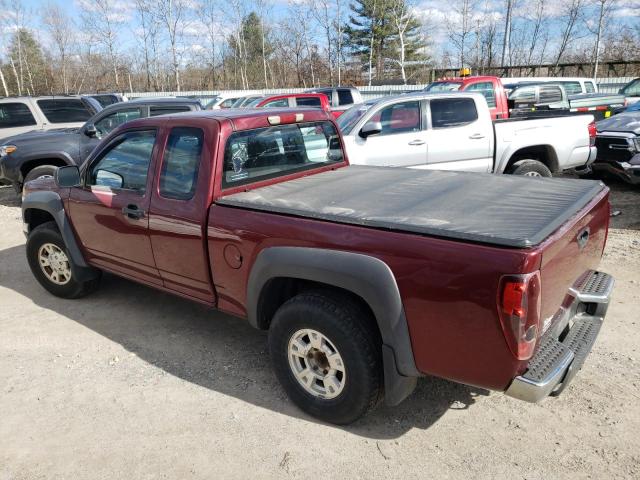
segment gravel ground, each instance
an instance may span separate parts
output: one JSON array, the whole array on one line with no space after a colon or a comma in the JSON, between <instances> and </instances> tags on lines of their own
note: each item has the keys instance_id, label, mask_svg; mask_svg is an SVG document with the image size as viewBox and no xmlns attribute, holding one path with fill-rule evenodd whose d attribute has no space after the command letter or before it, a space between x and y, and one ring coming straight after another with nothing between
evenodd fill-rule
<instances>
[{"instance_id":1,"label":"gravel ground","mask_svg":"<svg viewBox=\"0 0 640 480\"><path fill-rule=\"evenodd\" d=\"M611 181L613 206L622 213L614 218L601 268L617 277L614 301L593 352L574 384L561 396L532 406L500 394L430 378L421 380L415 393L397 408L382 408L346 429L323 424L301 413L287 399L272 373L266 350L266 336L244 323L183 300L107 275L98 293L79 301L65 301L49 295L34 281L25 261L18 202L9 188L0 188L0 474L0 479L59 478L63 479L168 478L341 478L589 478L640 478L640 338L638 334L640 298L640 190Z\"/></svg>"}]
</instances>

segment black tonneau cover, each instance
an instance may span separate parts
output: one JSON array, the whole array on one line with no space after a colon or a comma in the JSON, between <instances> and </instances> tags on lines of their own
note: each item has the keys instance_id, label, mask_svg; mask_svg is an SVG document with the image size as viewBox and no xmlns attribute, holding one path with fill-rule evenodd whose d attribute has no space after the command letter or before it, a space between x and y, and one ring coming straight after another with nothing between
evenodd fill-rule
<instances>
[{"instance_id":1,"label":"black tonneau cover","mask_svg":"<svg viewBox=\"0 0 640 480\"><path fill-rule=\"evenodd\" d=\"M343 223L513 247L530 247L540 243L579 211L605 187L601 182L584 180L543 178L385 167L350 166L223 197L218 200L218 204Z\"/></svg>"}]
</instances>

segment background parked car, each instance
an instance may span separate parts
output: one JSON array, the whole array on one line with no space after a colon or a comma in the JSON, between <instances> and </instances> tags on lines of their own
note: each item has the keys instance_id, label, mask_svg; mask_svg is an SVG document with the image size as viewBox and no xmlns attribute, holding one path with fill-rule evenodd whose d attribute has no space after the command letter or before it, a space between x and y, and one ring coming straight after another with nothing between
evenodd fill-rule
<instances>
[{"instance_id":1,"label":"background parked car","mask_svg":"<svg viewBox=\"0 0 640 480\"><path fill-rule=\"evenodd\" d=\"M596 175L602 172L611 174L629 183L640 184L640 108L639 111L628 111L607 119L597 122L597 135L596 139L597 153L597 158L592 167L593 171ZM640 106L640 101L633 106Z\"/></svg>"},{"instance_id":2,"label":"background parked car","mask_svg":"<svg viewBox=\"0 0 640 480\"><path fill-rule=\"evenodd\" d=\"M273 95L261 98L247 105L252 108L300 108L317 107L337 118L345 111L343 110L332 110L328 97L324 94L320 93L296 93L294 94Z\"/></svg>"},{"instance_id":3,"label":"background parked car","mask_svg":"<svg viewBox=\"0 0 640 480\"><path fill-rule=\"evenodd\" d=\"M640 78L636 78L620 89L619 94L624 95L628 103L636 103L640 102Z\"/></svg>"},{"instance_id":4,"label":"background parked car","mask_svg":"<svg viewBox=\"0 0 640 480\"><path fill-rule=\"evenodd\" d=\"M250 107L251 104L264 98L266 95L258 94L256 95L252 95L244 96L239 98L232 104L230 108L245 108Z\"/></svg>"},{"instance_id":5,"label":"background parked car","mask_svg":"<svg viewBox=\"0 0 640 480\"><path fill-rule=\"evenodd\" d=\"M509 89L526 84L537 83L549 83L549 82L563 85L569 95L579 94L596 93L599 91L596 83L592 78L580 77L502 77L501 80L505 87L509 86Z\"/></svg>"},{"instance_id":6,"label":"background parked car","mask_svg":"<svg viewBox=\"0 0 640 480\"><path fill-rule=\"evenodd\" d=\"M332 111L345 111L352 107L355 104L359 104L363 102L362 96L357 88L353 87L322 87L306 90L305 93L318 93L325 94L329 100Z\"/></svg>"},{"instance_id":7,"label":"background parked car","mask_svg":"<svg viewBox=\"0 0 640 480\"><path fill-rule=\"evenodd\" d=\"M541 77L504 78L493 76L467 76L441 79L428 85L424 90L430 92L444 92L457 91L478 92L484 95L490 110L492 119L505 119L511 116L510 107L508 99L517 91L525 92L524 88L540 88L544 91L554 92L550 99L554 102L562 101L562 95L561 88L566 92L565 98L573 92L577 94L584 94L576 102L576 108L587 107L585 111L589 111L588 107L598 106L607 101L612 107L599 113L594 107L593 112L598 115L604 116L604 111L612 111L624 105L624 99L620 96L615 96L615 98L601 97L596 92L595 82L590 79ZM551 82L555 83L556 87L539 87ZM566 105L566 112L555 112L559 113L582 113L582 111L569 112ZM529 91L527 98L535 100L532 96ZM522 114L519 108L515 114ZM542 102L538 100L537 103L550 103L546 101ZM507 89L508 84L511 90Z\"/></svg>"},{"instance_id":8,"label":"background parked car","mask_svg":"<svg viewBox=\"0 0 640 480\"><path fill-rule=\"evenodd\" d=\"M350 109L337 120L341 131L350 163L363 165L409 167L420 169L452 170L548 177L555 173L573 169L582 169L595 160L595 124L591 115L569 116L533 119L515 119L505 122L493 122L484 96L476 92L435 93L419 92L412 94L381 98Z\"/></svg>"},{"instance_id":9,"label":"background parked car","mask_svg":"<svg viewBox=\"0 0 640 480\"><path fill-rule=\"evenodd\" d=\"M119 94L111 93L103 93L99 94L92 94L86 95L98 101L103 108L113 104L123 102L129 100L124 96Z\"/></svg>"},{"instance_id":10,"label":"background parked car","mask_svg":"<svg viewBox=\"0 0 640 480\"><path fill-rule=\"evenodd\" d=\"M253 93L255 92L245 92L245 95L237 94L221 94L215 99L208 103L205 107L205 109L210 110L231 108L236 101L241 98Z\"/></svg>"},{"instance_id":11,"label":"background parked car","mask_svg":"<svg viewBox=\"0 0 640 480\"><path fill-rule=\"evenodd\" d=\"M588 94L569 94L563 82L545 82L545 83L525 85L516 88L508 95L509 116L524 116L556 114L572 114L591 113L597 120L607 118L619 109L624 108L625 104L625 99L623 95L594 93Z\"/></svg>"},{"instance_id":12,"label":"background parked car","mask_svg":"<svg viewBox=\"0 0 640 480\"><path fill-rule=\"evenodd\" d=\"M21 134L5 139L0 146L0 179L13 184L19 191L24 183L33 179L52 175L58 166L80 164L99 142L103 138L119 125L134 119L203 109L199 100L180 98L145 98L111 105L87 120L80 128L55 130L46 132L38 131Z\"/></svg>"},{"instance_id":13,"label":"background parked car","mask_svg":"<svg viewBox=\"0 0 640 480\"><path fill-rule=\"evenodd\" d=\"M34 130L47 130L57 128L70 128L79 127L102 107L97 101L77 96L42 96L40 97L9 97L0 99L0 140L4 138Z\"/></svg>"}]
</instances>

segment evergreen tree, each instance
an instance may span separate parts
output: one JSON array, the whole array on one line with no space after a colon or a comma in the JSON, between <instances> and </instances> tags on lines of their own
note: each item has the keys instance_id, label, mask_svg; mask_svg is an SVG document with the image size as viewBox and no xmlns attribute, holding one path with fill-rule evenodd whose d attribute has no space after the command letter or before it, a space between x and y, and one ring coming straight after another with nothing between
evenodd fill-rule
<instances>
[{"instance_id":1,"label":"evergreen tree","mask_svg":"<svg viewBox=\"0 0 640 480\"><path fill-rule=\"evenodd\" d=\"M420 52L424 45L420 37L420 23L410 11L405 0L356 0L351 5L351 13L348 25L345 30L346 43L354 56L358 58L369 80L375 79L380 80L384 79L387 71L391 70L392 75L397 75L402 69L403 63L423 59L425 55Z\"/></svg>"},{"instance_id":2,"label":"evergreen tree","mask_svg":"<svg viewBox=\"0 0 640 480\"><path fill-rule=\"evenodd\" d=\"M274 49L268 30L263 27L263 23L257 13L252 12L243 18L241 28L229 37L229 45L238 65L244 70L244 74L248 82L248 87L255 88L264 87L264 82L260 80L262 76L264 65L268 60Z\"/></svg>"},{"instance_id":3,"label":"evergreen tree","mask_svg":"<svg viewBox=\"0 0 640 480\"><path fill-rule=\"evenodd\" d=\"M8 54L11 71L7 79L11 90L23 94L35 95L47 92L48 81L49 77L42 49L32 33L27 28L21 28L16 30L11 39L9 45Z\"/></svg>"}]
</instances>

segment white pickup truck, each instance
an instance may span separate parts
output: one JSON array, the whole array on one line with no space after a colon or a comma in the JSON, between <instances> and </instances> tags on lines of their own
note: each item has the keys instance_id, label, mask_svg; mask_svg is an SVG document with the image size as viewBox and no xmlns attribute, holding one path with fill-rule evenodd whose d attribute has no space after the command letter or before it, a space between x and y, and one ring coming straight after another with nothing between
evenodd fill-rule
<instances>
[{"instance_id":1,"label":"white pickup truck","mask_svg":"<svg viewBox=\"0 0 640 480\"><path fill-rule=\"evenodd\" d=\"M520 118L492 121L487 103L483 94L468 92L436 93L421 92L370 101L353 107L338 118L337 122L342 132L349 161L353 164L385 166L399 166L423 169L453 170L548 177L564 171L587 171L596 157L595 139L596 130L592 115L566 116L530 119Z\"/></svg>"}]
</instances>

